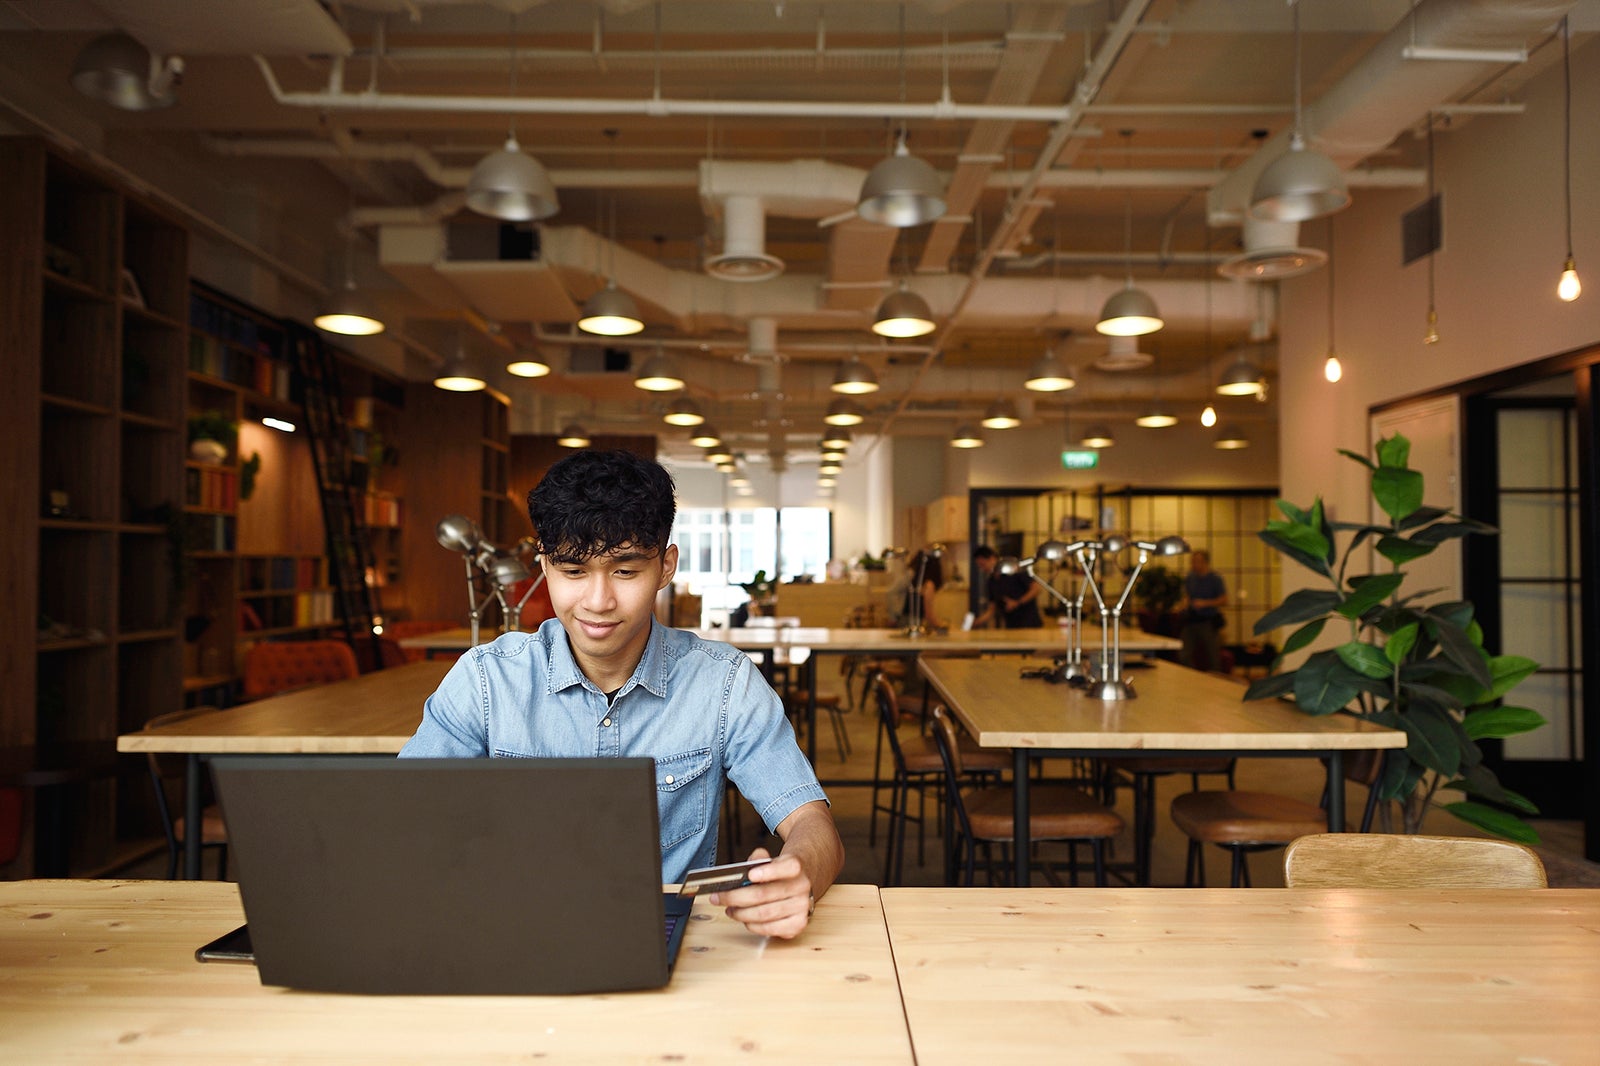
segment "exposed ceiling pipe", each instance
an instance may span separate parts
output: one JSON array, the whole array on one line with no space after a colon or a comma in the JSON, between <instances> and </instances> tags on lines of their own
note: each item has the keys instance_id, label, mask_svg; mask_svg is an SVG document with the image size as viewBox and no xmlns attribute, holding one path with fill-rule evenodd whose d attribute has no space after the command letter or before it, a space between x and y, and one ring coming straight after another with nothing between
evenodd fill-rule
<instances>
[{"instance_id":1,"label":"exposed ceiling pipe","mask_svg":"<svg viewBox=\"0 0 1600 1066\"><path fill-rule=\"evenodd\" d=\"M1407 60L1403 54L1412 45L1468 48L1519 47L1530 38L1545 32L1574 6L1573 0L1421 0L1326 93L1304 108L1302 127L1306 143L1346 169L1384 146L1436 108L1475 88L1505 65L1491 62L1434 62ZM1273 137L1208 194L1208 215L1213 225L1236 224L1246 212L1259 173L1287 150L1292 131L1284 130Z\"/></svg>"}]
</instances>

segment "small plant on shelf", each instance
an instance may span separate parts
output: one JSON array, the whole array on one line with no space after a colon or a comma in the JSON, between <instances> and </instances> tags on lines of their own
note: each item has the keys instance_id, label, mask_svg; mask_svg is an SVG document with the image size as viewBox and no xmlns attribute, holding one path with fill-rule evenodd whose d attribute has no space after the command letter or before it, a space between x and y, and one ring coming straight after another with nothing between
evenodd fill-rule
<instances>
[{"instance_id":1,"label":"small plant on shelf","mask_svg":"<svg viewBox=\"0 0 1600 1066\"><path fill-rule=\"evenodd\" d=\"M1296 625L1279 658L1312 645L1330 623L1347 627L1347 639L1333 647L1315 651L1297 668L1252 682L1245 699L1293 695L1300 711L1317 716L1348 710L1375 723L1406 732L1407 746L1388 755L1378 787L1386 828L1391 819L1391 804L1399 806L1404 832L1417 833L1439 790L1462 791L1468 798L1440 807L1477 828L1514 840L1533 844L1539 837L1520 815L1539 813L1528 799L1504 787L1486 766L1478 741L1522 734L1547 724L1533 709L1505 705L1504 698L1538 666L1522 656L1489 654L1470 601L1421 602L1431 589L1403 595L1404 564L1427 555L1449 539L1498 532L1492 527L1423 503L1423 476L1409 467L1409 440L1397 434L1376 443L1376 461L1341 449L1341 453L1369 468L1371 495L1388 522L1335 522L1328 520L1320 497L1306 510L1278 500L1284 519L1272 521L1259 535L1264 542L1324 579L1329 587L1297 590L1254 626L1258 636L1287 625ZM1351 573L1357 551L1369 543L1389 565L1385 572ZM1336 535L1349 535L1341 554Z\"/></svg>"},{"instance_id":2,"label":"small plant on shelf","mask_svg":"<svg viewBox=\"0 0 1600 1066\"><path fill-rule=\"evenodd\" d=\"M188 438L191 456L200 462L221 463L233 452L237 439L238 423L222 412L213 408L190 414L188 421Z\"/></svg>"}]
</instances>

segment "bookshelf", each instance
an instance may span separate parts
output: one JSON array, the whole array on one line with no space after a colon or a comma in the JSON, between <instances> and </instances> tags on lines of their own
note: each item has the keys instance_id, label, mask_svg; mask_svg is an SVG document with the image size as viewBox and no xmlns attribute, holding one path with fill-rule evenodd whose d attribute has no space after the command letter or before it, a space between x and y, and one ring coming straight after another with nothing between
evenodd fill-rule
<instances>
[{"instance_id":1,"label":"bookshelf","mask_svg":"<svg viewBox=\"0 0 1600 1066\"><path fill-rule=\"evenodd\" d=\"M0 452L6 475L0 493L9 520L0 525L0 687L0 746L15 752L105 750L118 734L180 705L181 671L184 405L188 244L183 226L107 177L33 138L0 138L0 244L8 250L0 262L0 360L10 379L0 403ZM93 873L114 860L125 841L148 834L153 821L148 784L140 770L86 754L71 783L25 795L21 852L0 877ZM59 840L40 839L39 828L60 824Z\"/></svg>"}]
</instances>

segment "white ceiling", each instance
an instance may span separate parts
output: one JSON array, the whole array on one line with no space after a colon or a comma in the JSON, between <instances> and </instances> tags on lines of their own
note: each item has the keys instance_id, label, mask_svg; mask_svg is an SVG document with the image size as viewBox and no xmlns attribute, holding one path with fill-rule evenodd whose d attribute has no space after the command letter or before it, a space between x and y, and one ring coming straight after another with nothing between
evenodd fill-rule
<instances>
[{"instance_id":1,"label":"white ceiling","mask_svg":"<svg viewBox=\"0 0 1600 1066\"><path fill-rule=\"evenodd\" d=\"M518 345L539 338L558 371L540 389L586 398L595 426L641 429L639 397L607 375L565 373L572 310L611 274L646 307L645 345L660 340L684 361L692 390L724 430L814 440L837 360L856 351L884 381L863 431L945 434L1001 395L1023 399L1023 373L1049 343L1082 371L1077 390L1024 405L1025 419L1057 417L1063 405L1127 420L1153 396L1197 411L1229 347L1257 339L1270 370L1275 301L1269 287L1215 278L1215 263L1240 251L1239 215L1255 172L1283 149L1293 113L1292 9L1281 0L1132 0L1128 3L853 0L849 3L518 0L8 0L0 5L0 60L109 130L178 140L203 157L305 161L337 176L394 284L385 301L408 337L438 336L432 323L466 320ZM1513 106L1522 83L1560 57L1552 33L1570 9L1577 46L1600 24L1600 0L1302 0L1306 133L1347 169L1354 198L1379 185L1422 188L1417 131L1432 110L1469 123L1478 105ZM520 144L553 174L562 209L545 223L539 264L441 263L446 228L484 224L459 204L471 164L502 143L513 121ZM115 27L187 62L177 107L134 115L74 97L65 79L82 44ZM934 224L898 231L847 217L856 186L903 124L911 148L947 180L950 215ZM1145 370L1104 373L1090 368L1107 346L1091 327L1099 305L1128 271L1161 304L1169 325L1142 346L1160 357ZM741 284L707 277L703 264L722 250L721 192L753 183L765 194L765 250L786 265L776 280ZM942 328L919 344L886 345L867 330L876 301L902 276L933 305ZM1528 49L1528 62L1399 60L1391 54L1411 40L1461 48ZM776 374L744 356L750 319L775 321L782 364ZM1325 245L1325 222L1304 224L1300 245ZM517 116L507 114L515 40ZM1270 402L1241 414L1270 418Z\"/></svg>"}]
</instances>

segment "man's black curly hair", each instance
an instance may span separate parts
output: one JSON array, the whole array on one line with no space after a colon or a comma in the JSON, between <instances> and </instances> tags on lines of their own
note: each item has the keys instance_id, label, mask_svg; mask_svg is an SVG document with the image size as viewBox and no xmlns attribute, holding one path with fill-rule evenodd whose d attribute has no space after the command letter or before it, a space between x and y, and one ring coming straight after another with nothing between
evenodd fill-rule
<instances>
[{"instance_id":1,"label":"man's black curly hair","mask_svg":"<svg viewBox=\"0 0 1600 1066\"><path fill-rule=\"evenodd\" d=\"M670 474L658 463L626 451L584 449L558 461L528 496L529 515L545 555L579 562L626 547L659 555L669 545L675 513L675 486Z\"/></svg>"}]
</instances>

